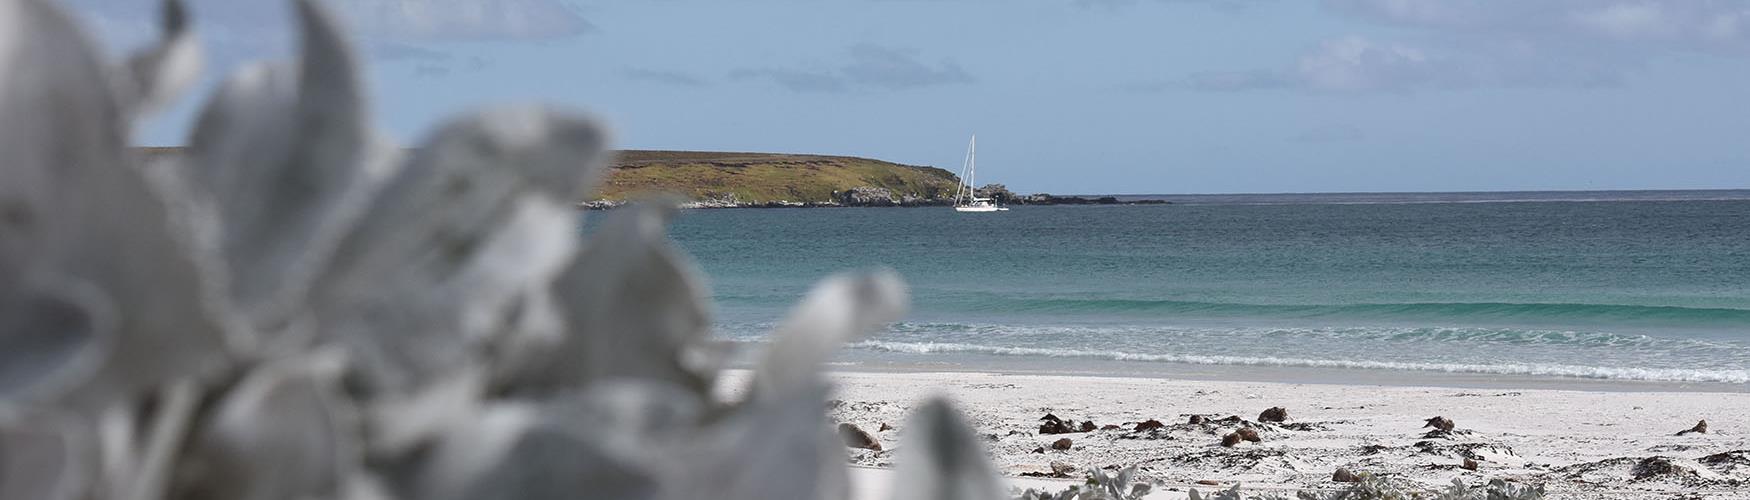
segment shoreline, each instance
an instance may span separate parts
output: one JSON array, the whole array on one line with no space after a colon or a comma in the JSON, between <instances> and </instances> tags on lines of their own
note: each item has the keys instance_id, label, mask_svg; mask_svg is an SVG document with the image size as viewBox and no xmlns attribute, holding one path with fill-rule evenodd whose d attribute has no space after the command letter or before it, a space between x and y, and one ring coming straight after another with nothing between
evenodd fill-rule
<instances>
[{"instance_id":1,"label":"shoreline","mask_svg":"<svg viewBox=\"0 0 1750 500\"><path fill-rule=\"evenodd\" d=\"M1750 201L1750 189L1742 188L1714 189L1547 190L1469 191L1415 191L1284 193L1196 193L1084 194L1056 195L1040 193L1028 195L1008 194L1004 206L1119 206L1142 205L1230 206L1327 205L1402 205L1522 203L1617 203L1722 202ZM774 208L951 207L951 200L932 198L878 198L847 202L843 200L744 202L732 199L689 199L682 202L683 208L715 209L724 208ZM608 209L625 204L629 200L594 200L577 203L580 208L595 210Z\"/></svg>"},{"instance_id":2,"label":"shoreline","mask_svg":"<svg viewBox=\"0 0 1750 500\"><path fill-rule=\"evenodd\" d=\"M954 206L952 201L931 199L917 202L907 201L889 201L844 203L835 201L821 202L800 202L784 200L759 203L752 203L717 200L691 200L680 202L679 209L773 209L796 208L942 208ZM1031 195L1027 198L1046 196L1048 200L1023 201L1019 199L1004 203L1003 206L1154 206L1176 204L1170 201L1156 199L1120 200L1111 196L1093 197L1068 197L1045 195ZM634 202L625 200L597 200L577 203L578 208L586 210L610 210Z\"/></svg>"},{"instance_id":3,"label":"shoreline","mask_svg":"<svg viewBox=\"0 0 1750 500\"><path fill-rule=\"evenodd\" d=\"M849 356L856 361L836 361L830 369L851 372L882 373L915 373L924 372L1170 380L1208 382L1265 383L1286 383L1316 385L1498 390L1528 389L1535 390L1630 393L1750 394L1750 384L1723 382L1696 382L1592 378L1515 374L1496 374L1400 370L1241 365L1210 365L1145 361L1091 360L1072 358L1014 358L992 356L974 363L945 361L929 362L866 359L863 352Z\"/></svg>"},{"instance_id":4,"label":"shoreline","mask_svg":"<svg viewBox=\"0 0 1750 500\"><path fill-rule=\"evenodd\" d=\"M902 445L904 418L911 406L931 395L948 395L986 441L995 464L1006 477L1051 473L1053 461L1082 469L1139 466L1145 476L1178 486L1213 480L1223 488L1238 482L1250 488L1327 490L1344 486L1330 480L1337 467L1374 474L1394 482L1430 488L1442 488L1456 478L1472 484L1494 478L1549 486L1550 498L1640 498L1699 492L1697 498L1750 499L1750 392L1616 391L1526 388L1503 391L1426 386L1195 380L1173 378L946 371L874 371L837 365L828 377L836 383L831 417L870 431L886 448L882 451L848 449L852 465L892 468L894 447ZM1040 434L1040 418L1047 413L1115 428L1064 434ZM1221 436L1242 426L1256 426L1263 441L1222 448ZM1440 415L1458 422L1456 433L1431 435L1424 420ZM1256 422L1262 409L1287 407L1290 418L1283 424ZM1702 418L1711 424L1708 434L1674 435ZM1135 432L1135 423L1157 418L1166 428ZM1075 443L1067 450L1050 450L1050 442L1067 437ZM724 387L735 387L747 372L732 370ZM1213 423L1187 424L1192 415L1203 415ZM1182 489L1151 498L1185 498ZM1467 458L1479 464L1475 472L1461 467ZM884 423L894 430L877 431Z\"/></svg>"}]
</instances>

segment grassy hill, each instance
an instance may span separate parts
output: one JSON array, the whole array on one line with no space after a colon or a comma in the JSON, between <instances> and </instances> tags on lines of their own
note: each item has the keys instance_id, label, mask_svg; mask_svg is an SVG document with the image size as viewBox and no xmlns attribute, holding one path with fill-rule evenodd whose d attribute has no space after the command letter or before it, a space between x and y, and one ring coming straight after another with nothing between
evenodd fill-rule
<instances>
[{"instance_id":1,"label":"grassy hill","mask_svg":"<svg viewBox=\"0 0 1750 500\"><path fill-rule=\"evenodd\" d=\"M754 153L656 151L626 150L619 153L597 199L620 201L648 192L661 192L681 195L693 200L714 200L731 198L741 203L766 203L780 201L821 203L835 200L835 193L861 187L885 188L897 196L911 196L927 199L952 198L958 179L954 174L940 168L912 166L855 157Z\"/></svg>"},{"instance_id":2,"label":"grassy hill","mask_svg":"<svg viewBox=\"0 0 1750 500\"><path fill-rule=\"evenodd\" d=\"M876 160L850 157L790 154L624 150L616 154L610 173L594 195L594 200L623 201L643 194L662 193L680 195L694 201L732 200L738 204L756 205L782 201L820 204L839 200L836 194L856 188L881 188L890 191L896 201L909 197L929 201L945 200L952 197L959 180L955 175L940 168L904 165ZM180 147L146 147L137 149L149 157L184 155L186 150Z\"/></svg>"}]
</instances>

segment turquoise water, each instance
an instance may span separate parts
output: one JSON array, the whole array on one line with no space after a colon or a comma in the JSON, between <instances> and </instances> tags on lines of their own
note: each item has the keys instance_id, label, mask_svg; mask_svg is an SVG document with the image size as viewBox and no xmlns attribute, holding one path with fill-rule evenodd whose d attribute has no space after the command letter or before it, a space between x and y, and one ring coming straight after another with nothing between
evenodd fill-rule
<instances>
[{"instance_id":1,"label":"turquoise water","mask_svg":"<svg viewBox=\"0 0 1750 500\"><path fill-rule=\"evenodd\" d=\"M1518 198L1474 195L1267 195L1231 196L1163 206L1018 207L1000 214L958 214L944 208L705 210L684 212L672 229L675 240L710 274L721 334L739 340L756 340L819 278L840 270L884 265L900 271L913 289L914 313L890 331L855 346L855 351L938 360L974 357L1059 358L1209 365L1308 367L1396 372L1411 371L1699 382L1750 383L1750 191L1665 193L1527 193Z\"/></svg>"}]
</instances>

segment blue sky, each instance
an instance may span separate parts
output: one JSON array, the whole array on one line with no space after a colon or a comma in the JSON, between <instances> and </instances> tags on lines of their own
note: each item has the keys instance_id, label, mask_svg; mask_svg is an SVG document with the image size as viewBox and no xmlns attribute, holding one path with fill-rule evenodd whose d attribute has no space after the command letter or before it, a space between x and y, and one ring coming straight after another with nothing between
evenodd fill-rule
<instances>
[{"instance_id":1,"label":"blue sky","mask_svg":"<svg viewBox=\"0 0 1750 500\"><path fill-rule=\"evenodd\" d=\"M368 61L378 123L390 136L411 144L443 118L493 103L551 102L593 112L615 125L622 148L837 153L957 169L968 134L979 134L981 176L1027 193L1176 193L1706 188L1750 188L1750 1L1680 0L1451 0L328 0L355 29ZM207 42L209 83L246 61L288 56L287 2L275 0L190 0L198 28ZM66 0L114 51L150 40L153 3L145 0ZM180 144L200 99L193 96L140 130L142 144Z\"/></svg>"}]
</instances>

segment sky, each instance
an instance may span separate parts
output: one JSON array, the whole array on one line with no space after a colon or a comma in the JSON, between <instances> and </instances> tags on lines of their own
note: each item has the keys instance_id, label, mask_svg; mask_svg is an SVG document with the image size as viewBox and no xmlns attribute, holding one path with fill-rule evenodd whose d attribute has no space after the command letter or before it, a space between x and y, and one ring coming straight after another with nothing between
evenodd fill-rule
<instances>
[{"instance_id":1,"label":"sky","mask_svg":"<svg viewBox=\"0 0 1750 500\"><path fill-rule=\"evenodd\" d=\"M377 126L403 144L415 145L441 121L486 105L543 102L591 113L612 124L621 148L846 154L958 170L969 135L979 135L979 180L1003 183L1016 192L1065 194L1444 191L1750 188L1750 0L430 0L326 0L351 27L366 61ZM139 128L138 143L180 145L212 84L250 61L292 57L288 0L190 0L195 26L207 48L205 86ZM115 55L152 40L155 4L147 0L63 0Z\"/></svg>"}]
</instances>

